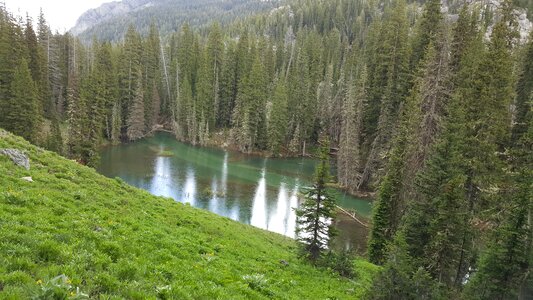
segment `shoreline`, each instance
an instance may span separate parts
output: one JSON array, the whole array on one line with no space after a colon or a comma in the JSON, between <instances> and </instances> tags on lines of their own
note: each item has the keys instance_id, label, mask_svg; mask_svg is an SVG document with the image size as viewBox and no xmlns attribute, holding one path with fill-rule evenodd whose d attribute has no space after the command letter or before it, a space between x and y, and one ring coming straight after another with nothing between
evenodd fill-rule
<instances>
[{"instance_id":1,"label":"shoreline","mask_svg":"<svg viewBox=\"0 0 533 300\"><path fill-rule=\"evenodd\" d=\"M242 152L234 145L228 142L230 139L228 130L213 132L205 145L195 144L182 140L178 139L174 133L163 125L156 125L153 129L146 134L139 140L152 137L159 132L171 135L178 141L195 147L202 147L227 151L235 152L240 154L254 157L279 159L285 159L314 158L310 153L295 155L292 153L284 152L280 155L273 156L271 152L266 150L262 151L253 151L249 153ZM353 197L371 202L373 202L376 196L376 192L370 191L358 191L354 193L350 192L348 188L340 186L337 182L331 182L328 186L344 192ZM102 149L128 143L134 142L136 141L123 142L116 144L106 140L100 147ZM314 149L314 146L310 146L309 149Z\"/></svg>"}]
</instances>

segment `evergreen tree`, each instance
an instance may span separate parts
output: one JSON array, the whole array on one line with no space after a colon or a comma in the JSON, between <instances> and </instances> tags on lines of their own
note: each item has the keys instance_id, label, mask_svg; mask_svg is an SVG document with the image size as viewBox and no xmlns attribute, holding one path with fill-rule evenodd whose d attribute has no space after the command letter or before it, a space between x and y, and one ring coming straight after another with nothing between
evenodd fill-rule
<instances>
[{"instance_id":1,"label":"evergreen tree","mask_svg":"<svg viewBox=\"0 0 533 300\"><path fill-rule=\"evenodd\" d=\"M53 151L61 155L63 154L63 139L60 127L59 121L57 116L55 116L51 121L51 131L49 135L45 145L48 150Z\"/></svg>"},{"instance_id":2,"label":"evergreen tree","mask_svg":"<svg viewBox=\"0 0 533 300\"><path fill-rule=\"evenodd\" d=\"M505 217L492 234L488 246L481 256L479 267L466 287L466 296L472 299L505 299L516 298L520 293L520 288L525 287L526 298L531 289L527 285L531 283L530 270L533 263L532 246L533 236L532 232L531 215L533 208L533 155L533 112L531 108L524 119L526 130L510 151L509 166L507 176L508 186L505 192L506 201L503 212ZM515 124L523 128L524 124ZM533 93L529 101L533 101Z\"/></svg>"},{"instance_id":3,"label":"evergreen tree","mask_svg":"<svg viewBox=\"0 0 533 300\"><path fill-rule=\"evenodd\" d=\"M13 79L10 88L10 97L3 100L2 110L3 128L32 142L35 142L37 138L37 133L40 116L37 93L35 84L32 79L26 59L21 59L14 72Z\"/></svg>"},{"instance_id":4,"label":"evergreen tree","mask_svg":"<svg viewBox=\"0 0 533 300\"><path fill-rule=\"evenodd\" d=\"M335 200L327 192L326 185L329 181L330 177L329 168L329 142L326 138L322 143L319 154L320 161L315 171L315 175L314 184L305 195L305 200L296 211L297 219L297 227L296 232L298 241L302 243L303 247L304 256L310 260L316 263L325 249L327 249L329 241L333 234L333 230L331 225L335 212Z\"/></svg>"},{"instance_id":5,"label":"evergreen tree","mask_svg":"<svg viewBox=\"0 0 533 300\"><path fill-rule=\"evenodd\" d=\"M158 120L161 102L160 93L161 73L160 42L159 33L154 23L151 23L150 30L147 38L143 45L143 73L144 77L143 82L145 107L144 106L145 118L145 125L147 129L151 130ZM154 103L155 100L158 103Z\"/></svg>"},{"instance_id":6,"label":"evergreen tree","mask_svg":"<svg viewBox=\"0 0 533 300\"><path fill-rule=\"evenodd\" d=\"M67 153L70 157L84 164L82 160L82 144L84 139L83 130L87 123L87 118L86 107L84 101L85 99L80 97L80 85L77 72L73 71L69 76L67 90L67 118L68 130Z\"/></svg>"},{"instance_id":7,"label":"evergreen tree","mask_svg":"<svg viewBox=\"0 0 533 300\"><path fill-rule=\"evenodd\" d=\"M377 130L370 146L370 151L367 157L361 179L358 184L358 189L367 188L373 177L377 177L376 174L386 162L383 158L388 156L386 154L390 149L391 141L398 116L397 112L401 104L405 99L407 91L408 75L408 27L405 3L403 0L394 1L393 9L385 12L389 16L383 25L382 30L382 44L379 53L380 67L376 68L373 82L376 86L370 86L370 92L369 105L379 108L379 117L377 125ZM371 93L378 91L376 95Z\"/></svg>"},{"instance_id":8,"label":"evergreen tree","mask_svg":"<svg viewBox=\"0 0 533 300\"><path fill-rule=\"evenodd\" d=\"M127 120L127 135L129 140L133 141L139 139L143 137L145 132L144 111L144 98L142 80L142 75L140 70L136 76L137 82L134 91L134 96L132 100L131 106Z\"/></svg>"},{"instance_id":9,"label":"evergreen tree","mask_svg":"<svg viewBox=\"0 0 533 300\"><path fill-rule=\"evenodd\" d=\"M529 41L525 49L525 53L523 59L522 68L516 88L516 96L515 101L516 113L514 117L514 124L512 132L512 140L514 143L518 142L527 130L527 125L526 123L528 114L531 109L530 97L533 92L533 31L530 35Z\"/></svg>"},{"instance_id":10,"label":"evergreen tree","mask_svg":"<svg viewBox=\"0 0 533 300\"><path fill-rule=\"evenodd\" d=\"M279 154L282 146L286 140L288 120L288 95L285 84L282 79L278 79L275 84L275 85L270 116L268 122L268 141L269 149L275 154L273 155Z\"/></svg>"},{"instance_id":11,"label":"evergreen tree","mask_svg":"<svg viewBox=\"0 0 533 300\"><path fill-rule=\"evenodd\" d=\"M234 97L234 84L236 80L236 67L234 43L230 43L226 48L225 59L223 60L221 73L219 93L219 102L217 118L217 127L223 128L227 128L231 126L231 117L235 106Z\"/></svg>"},{"instance_id":12,"label":"evergreen tree","mask_svg":"<svg viewBox=\"0 0 533 300\"><path fill-rule=\"evenodd\" d=\"M213 112L208 117L210 126L214 128L215 126L216 117L219 113L220 103L220 94L223 60L224 62L224 46L220 27L218 23L215 23L211 25L209 32L206 48L207 53L206 64L208 78L208 82L211 83L211 90L209 94L211 101L211 107L209 110Z\"/></svg>"},{"instance_id":13,"label":"evergreen tree","mask_svg":"<svg viewBox=\"0 0 533 300\"><path fill-rule=\"evenodd\" d=\"M387 172L382 181L379 187L377 198L374 205L372 216L373 221L368 244L368 252L369 260L376 264L382 264L386 262L387 250L390 244L393 240L400 223L404 204L400 196L404 186L403 177L405 173L406 163L406 158L410 142L413 137L414 126L420 118L418 110L420 98L415 95L410 95L401 110L400 123L393 141L393 145L387 167Z\"/></svg>"},{"instance_id":14,"label":"evergreen tree","mask_svg":"<svg viewBox=\"0 0 533 300\"><path fill-rule=\"evenodd\" d=\"M439 288L424 269L417 269L413 263L413 259L406 250L407 244L402 235L398 235L393 243L389 252L387 262L375 278L369 291L366 296L367 299L377 300L418 299L447 299L440 294Z\"/></svg>"},{"instance_id":15,"label":"evergreen tree","mask_svg":"<svg viewBox=\"0 0 533 300\"><path fill-rule=\"evenodd\" d=\"M416 28L416 33L412 45L410 63L410 67L413 72L416 72L420 62L424 61L425 54L428 46L431 44L435 45L440 28L443 21L443 16L441 12L441 0L427 0L424 5L424 10Z\"/></svg>"},{"instance_id":16,"label":"evergreen tree","mask_svg":"<svg viewBox=\"0 0 533 300\"><path fill-rule=\"evenodd\" d=\"M460 267L461 257L463 255L461 246L463 237L470 230L468 220L468 203L466 199L464 189L466 178L464 171L464 159L461 152L464 138L464 113L458 102L454 101L449 110L443 133L436 142L426 165L418 176L416 183L416 191L418 196L409 203L403 226L403 230L407 244L408 253L414 258L413 264L425 269L439 283L447 286L460 288L457 284L463 281L464 272Z\"/></svg>"},{"instance_id":17,"label":"evergreen tree","mask_svg":"<svg viewBox=\"0 0 533 300\"><path fill-rule=\"evenodd\" d=\"M343 111L342 126L339 149L338 160L338 176L340 184L351 192L355 192L357 187L360 173L361 161L361 152L360 148L362 129L363 113L367 95L367 75L366 66L363 66L356 83L350 82L347 93Z\"/></svg>"},{"instance_id":18,"label":"evergreen tree","mask_svg":"<svg viewBox=\"0 0 533 300\"><path fill-rule=\"evenodd\" d=\"M43 113L43 108L46 115L50 115L52 109L50 100L49 99L49 88L45 73L46 67L41 47L39 47L37 37L33 28L31 19L28 18L26 22L24 33L29 56L28 65L30 69L32 78L35 84L36 94L39 99L38 103L39 111L39 117L41 117Z\"/></svg>"},{"instance_id":19,"label":"evergreen tree","mask_svg":"<svg viewBox=\"0 0 533 300\"><path fill-rule=\"evenodd\" d=\"M127 133L127 122L130 113L130 109L133 105L133 101L137 92L137 86L140 79L141 81L141 88L145 88L142 85L142 78L137 77L143 75L141 71L142 53L141 38L132 25L128 29L124 38L124 44L121 50L118 67L118 84L120 104L122 105L120 114L123 118L121 127L126 129L126 131L120 133L129 140L129 136ZM144 122L144 107L143 110L143 118L142 122Z\"/></svg>"},{"instance_id":20,"label":"evergreen tree","mask_svg":"<svg viewBox=\"0 0 533 300\"><path fill-rule=\"evenodd\" d=\"M236 131L235 136L238 145L243 152L250 152L254 149L266 149L266 107L267 85L263 67L257 56L248 75L244 77L239 87L239 93L237 99L237 103L233 115L233 123Z\"/></svg>"}]
</instances>

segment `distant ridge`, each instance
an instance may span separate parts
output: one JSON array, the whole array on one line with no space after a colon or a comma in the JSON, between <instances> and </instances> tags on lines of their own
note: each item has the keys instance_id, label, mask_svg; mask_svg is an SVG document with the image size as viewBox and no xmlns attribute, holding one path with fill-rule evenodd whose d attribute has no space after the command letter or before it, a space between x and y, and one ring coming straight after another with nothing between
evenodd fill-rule
<instances>
[{"instance_id":1,"label":"distant ridge","mask_svg":"<svg viewBox=\"0 0 533 300\"><path fill-rule=\"evenodd\" d=\"M252 14L273 9L283 0L125 0L106 3L97 8L89 10L79 17L75 25L69 32L88 42L93 36L101 40L119 41L130 24L134 25L141 33L146 33L151 23L155 22L163 36L174 31L181 25L186 22L195 27L200 27L215 21L222 23L230 22L240 17L245 17Z\"/></svg>"}]
</instances>

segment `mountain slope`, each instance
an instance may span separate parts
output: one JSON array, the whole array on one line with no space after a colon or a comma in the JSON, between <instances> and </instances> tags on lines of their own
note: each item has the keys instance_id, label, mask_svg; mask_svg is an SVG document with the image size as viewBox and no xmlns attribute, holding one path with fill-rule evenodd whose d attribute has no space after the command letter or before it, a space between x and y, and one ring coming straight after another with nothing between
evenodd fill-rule
<instances>
[{"instance_id":1,"label":"mountain slope","mask_svg":"<svg viewBox=\"0 0 533 300\"><path fill-rule=\"evenodd\" d=\"M144 191L132 187L117 179L109 179L98 174L93 170L31 145L19 138L0 130L0 148L24 149L31 159L31 171L16 166L5 155L0 157L0 298L26 299L33 295L42 295L54 287L67 293L83 293L93 298L104 295L132 299L152 299L156 297L174 299L259 299L263 298L304 299L345 298L360 295L368 285L376 267L364 261L355 262L359 278L357 282L342 279L328 271L316 269L299 261L295 254L295 242L285 237L235 222L208 212L177 203L173 200L153 196ZM66 275L68 279L51 279L62 274ZM32 176L33 182L22 180L24 176Z\"/></svg>"},{"instance_id":2,"label":"mountain slope","mask_svg":"<svg viewBox=\"0 0 533 300\"><path fill-rule=\"evenodd\" d=\"M85 12L78 20L75 26L69 31L73 34L78 36L83 40L89 40L94 36L100 39L116 41L121 39L124 33L130 24L135 25L140 32L147 32L152 21L156 23L162 35L175 31L182 23L187 22L194 26L206 25L214 21L225 23L254 13L271 9L276 6L277 0L148 0L122 0L124 1L106 3L97 8Z\"/></svg>"}]
</instances>

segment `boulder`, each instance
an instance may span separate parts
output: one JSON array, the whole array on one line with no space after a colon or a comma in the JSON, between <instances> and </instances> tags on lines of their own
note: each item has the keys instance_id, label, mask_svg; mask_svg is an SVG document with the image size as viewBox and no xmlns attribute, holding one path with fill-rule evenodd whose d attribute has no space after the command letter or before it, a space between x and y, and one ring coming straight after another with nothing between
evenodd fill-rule
<instances>
[{"instance_id":1,"label":"boulder","mask_svg":"<svg viewBox=\"0 0 533 300\"><path fill-rule=\"evenodd\" d=\"M0 149L0 155L4 155L8 157L17 165L23 167L27 170L31 169L30 168L30 161L28 156L21 151L16 149Z\"/></svg>"}]
</instances>

